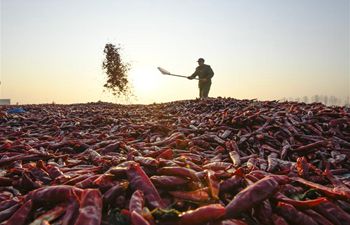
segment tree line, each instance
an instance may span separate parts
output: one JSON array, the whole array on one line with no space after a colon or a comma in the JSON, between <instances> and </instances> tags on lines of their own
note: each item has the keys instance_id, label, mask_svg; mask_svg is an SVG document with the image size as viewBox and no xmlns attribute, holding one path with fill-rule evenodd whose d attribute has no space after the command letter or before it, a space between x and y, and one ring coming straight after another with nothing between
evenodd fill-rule
<instances>
[{"instance_id":1,"label":"tree line","mask_svg":"<svg viewBox=\"0 0 350 225\"><path fill-rule=\"evenodd\" d=\"M287 98L285 97L279 100L282 101L292 101L308 103L316 103L314 102L322 103L328 106L345 106L350 107L350 98L349 96L344 99L338 97L331 95L333 96L321 95L317 94L310 97L309 96L297 97L291 97Z\"/></svg>"}]
</instances>

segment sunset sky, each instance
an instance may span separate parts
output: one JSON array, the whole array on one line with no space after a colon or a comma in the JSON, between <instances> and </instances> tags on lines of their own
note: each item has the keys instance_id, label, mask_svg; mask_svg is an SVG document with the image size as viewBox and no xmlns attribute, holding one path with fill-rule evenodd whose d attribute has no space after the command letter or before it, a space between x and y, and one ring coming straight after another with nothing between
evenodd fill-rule
<instances>
[{"instance_id":1,"label":"sunset sky","mask_svg":"<svg viewBox=\"0 0 350 225\"><path fill-rule=\"evenodd\" d=\"M156 68L160 66L174 73L188 76L194 72L199 57L203 57L215 72L210 97L228 97L267 100L280 99L284 97L300 97L318 94L338 97L344 99L349 95L349 50L350 0L158 0L48 0L1 0L1 75L0 98L10 98L12 103L26 104L31 103L80 103L100 101L125 102L113 99L109 93L102 90L105 78L101 65L104 58L103 50L106 43L120 44L123 49L122 58L133 66L129 74L136 98L125 103L142 103L165 102L186 99L194 99L199 95L196 81L162 75Z\"/></svg>"}]
</instances>

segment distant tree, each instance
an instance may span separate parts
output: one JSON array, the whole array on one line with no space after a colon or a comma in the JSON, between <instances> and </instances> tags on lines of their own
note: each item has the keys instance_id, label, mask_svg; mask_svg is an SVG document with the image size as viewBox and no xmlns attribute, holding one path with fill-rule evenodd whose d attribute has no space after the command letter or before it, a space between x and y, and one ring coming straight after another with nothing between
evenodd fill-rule
<instances>
[{"instance_id":1,"label":"distant tree","mask_svg":"<svg viewBox=\"0 0 350 225\"><path fill-rule=\"evenodd\" d=\"M128 98L131 94L130 84L128 78L128 72L130 69L130 65L122 61L120 53L120 47L117 47L111 43L107 43L104 48L105 58L102 64L102 67L105 72L107 76L107 80L104 86L107 90L111 91L113 95L118 97L122 95Z\"/></svg>"},{"instance_id":2,"label":"distant tree","mask_svg":"<svg viewBox=\"0 0 350 225\"><path fill-rule=\"evenodd\" d=\"M309 101L308 96L304 96L303 98L303 102L308 103Z\"/></svg>"},{"instance_id":3,"label":"distant tree","mask_svg":"<svg viewBox=\"0 0 350 225\"><path fill-rule=\"evenodd\" d=\"M344 104L346 107L350 107L350 98L348 95L345 100Z\"/></svg>"},{"instance_id":4,"label":"distant tree","mask_svg":"<svg viewBox=\"0 0 350 225\"><path fill-rule=\"evenodd\" d=\"M328 105L328 96L326 95L325 94L324 99L323 101L325 105Z\"/></svg>"},{"instance_id":5,"label":"distant tree","mask_svg":"<svg viewBox=\"0 0 350 225\"><path fill-rule=\"evenodd\" d=\"M320 102L320 96L316 94L317 95L312 96L311 100L312 99L311 101L314 102Z\"/></svg>"}]
</instances>

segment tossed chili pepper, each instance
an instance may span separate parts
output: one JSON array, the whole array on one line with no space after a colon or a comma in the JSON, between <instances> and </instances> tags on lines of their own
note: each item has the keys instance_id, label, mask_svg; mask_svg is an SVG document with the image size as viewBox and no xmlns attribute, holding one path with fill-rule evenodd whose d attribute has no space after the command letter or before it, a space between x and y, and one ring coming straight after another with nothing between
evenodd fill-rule
<instances>
[{"instance_id":1,"label":"tossed chili pepper","mask_svg":"<svg viewBox=\"0 0 350 225\"><path fill-rule=\"evenodd\" d=\"M198 209L188 211L180 215L181 219L180 220L180 224L185 225L197 225L204 224L208 222L213 221L222 217L225 215L225 207L219 204L212 204L204 206L197 208Z\"/></svg>"},{"instance_id":2,"label":"tossed chili pepper","mask_svg":"<svg viewBox=\"0 0 350 225\"><path fill-rule=\"evenodd\" d=\"M273 195L277 190L279 186L278 182L272 177L268 176L251 185L246 188L238 193L233 199L226 207L226 216L229 218L234 218L238 216L243 212L250 209L259 203Z\"/></svg>"}]
</instances>

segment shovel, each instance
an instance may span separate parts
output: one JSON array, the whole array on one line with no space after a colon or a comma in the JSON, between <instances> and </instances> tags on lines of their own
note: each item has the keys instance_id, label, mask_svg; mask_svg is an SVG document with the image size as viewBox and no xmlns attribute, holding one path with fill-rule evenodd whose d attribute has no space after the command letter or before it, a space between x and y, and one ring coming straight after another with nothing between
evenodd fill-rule
<instances>
[{"instance_id":1,"label":"shovel","mask_svg":"<svg viewBox=\"0 0 350 225\"><path fill-rule=\"evenodd\" d=\"M176 76L178 77L189 78L186 76L173 74L166 70L160 67L157 67L160 72L164 75ZM198 78L193 78L196 80L198 80Z\"/></svg>"}]
</instances>

